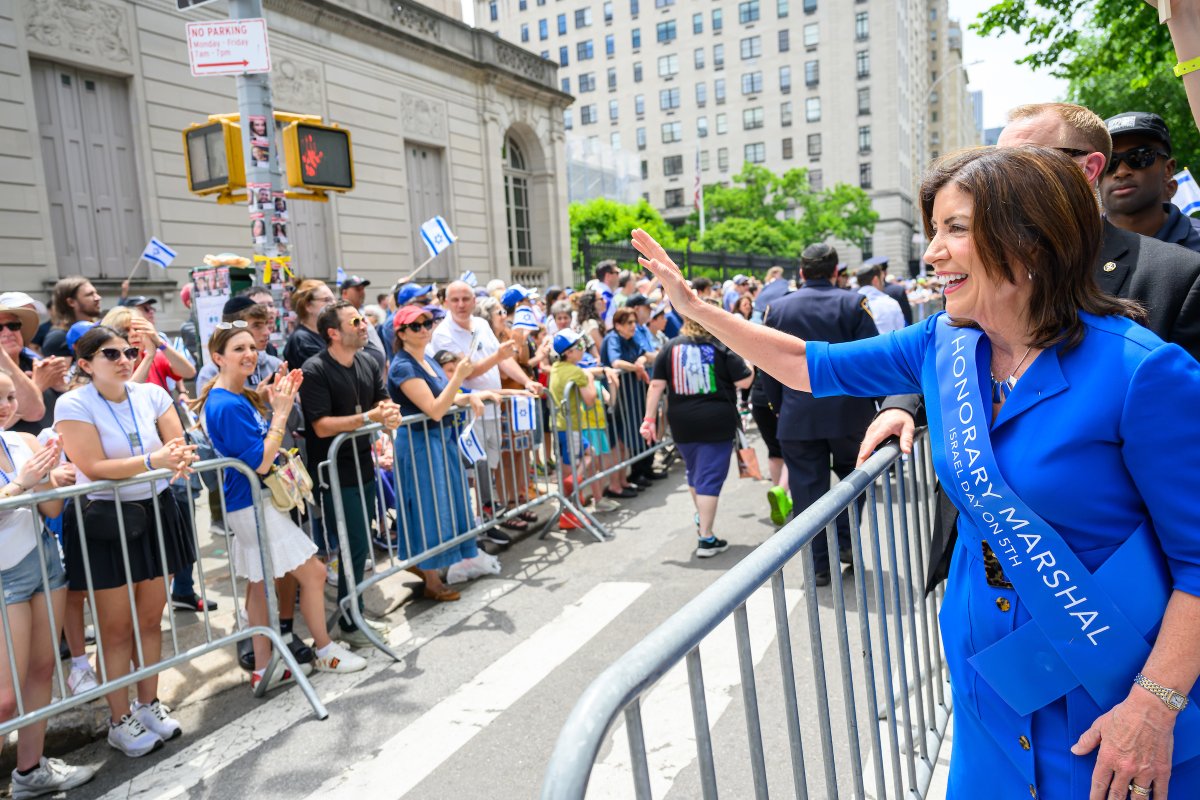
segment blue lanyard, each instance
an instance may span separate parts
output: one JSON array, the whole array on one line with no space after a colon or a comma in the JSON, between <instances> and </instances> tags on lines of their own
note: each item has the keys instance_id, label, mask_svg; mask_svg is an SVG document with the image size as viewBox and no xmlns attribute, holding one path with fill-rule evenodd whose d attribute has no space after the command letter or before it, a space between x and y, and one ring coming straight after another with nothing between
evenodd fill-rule
<instances>
[{"instance_id":1,"label":"blue lanyard","mask_svg":"<svg viewBox=\"0 0 1200 800\"><path fill-rule=\"evenodd\" d=\"M18 468L6 442L0 432L0 444L14 471L14 477L18 471ZM0 469L0 478L3 478L3 485L7 485L13 481L6 472Z\"/></svg>"},{"instance_id":2,"label":"blue lanyard","mask_svg":"<svg viewBox=\"0 0 1200 800\"><path fill-rule=\"evenodd\" d=\"M141 450L144 455L146 451L140 436L140 432L137 425L136 416L131 397L127 385L125 388L126 399L129 405L131 419L134 427L134 434L129 434L124 428L112 405L97 389L97 393L108 408L118 426L127 439L130 447L131 455L137 455L134 449L135 446Z\"/></svg>"}]
</instances>

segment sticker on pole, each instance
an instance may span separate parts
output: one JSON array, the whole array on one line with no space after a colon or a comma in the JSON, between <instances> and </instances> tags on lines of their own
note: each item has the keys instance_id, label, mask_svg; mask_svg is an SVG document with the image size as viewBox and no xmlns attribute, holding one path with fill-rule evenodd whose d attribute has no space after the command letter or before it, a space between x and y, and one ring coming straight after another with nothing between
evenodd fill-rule
<instances>
[{"instance_id":1,"label":"sticker on pole","mask_svg":"<svg viewBox=\"0 0 1200 800\"><path fill-rule=\"evenodd\" d=\"M191 75L198 77L271 72L266 22L265 18L248 18L244 19L188 23L186 27Z\"/></svg>"}]
</instances>

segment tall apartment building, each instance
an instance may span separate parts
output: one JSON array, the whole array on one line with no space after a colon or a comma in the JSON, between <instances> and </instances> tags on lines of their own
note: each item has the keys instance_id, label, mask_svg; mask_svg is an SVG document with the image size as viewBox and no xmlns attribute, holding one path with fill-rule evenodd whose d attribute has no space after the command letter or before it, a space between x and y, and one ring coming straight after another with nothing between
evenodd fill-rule
<instances>
[{"instance_id":1,"label":"tall apartment building","mask_svg":"<svg viewBox=\"0 0 1200 800\"><path fill-rule=\"evenodd\" d=\"M594 154L605 149L637 156L644 194L671 221L692 213L697 160L704 184L730 180L748 160L778 172L806 166L817 189L840 182L863 186L881 217L865 254L889 256L895 269L913 258L919 215L914 203L916 185L931 148L921 140L958 141L958 118L933 114L929 90L947 68L957 75L952 86L944 78L937 88L944 94L966 90L960 50L949 47L947 0L476 0L476 24L558 63L561 88L577 98L564 117L568 149ZM864 254L852 246L842 255L850 261Z\"/></svg>"}]
</instances>

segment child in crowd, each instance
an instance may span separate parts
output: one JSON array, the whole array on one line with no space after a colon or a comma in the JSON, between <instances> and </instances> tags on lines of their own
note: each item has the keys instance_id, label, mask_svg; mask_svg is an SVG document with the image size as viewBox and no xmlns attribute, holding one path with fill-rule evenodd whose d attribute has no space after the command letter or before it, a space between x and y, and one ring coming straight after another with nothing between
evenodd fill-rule
<instances>
[{"instance_id":1,"label":"child in crowd","mask_svg":"<svg viewBox=\"0 0 1200 800\"><path fill-rule=\"evenodd\" d=\"M578 365L587 350L587 340L578 332L569 329L554 335L553 347L558 359L552 367L549 390L556 412L560 456L564 471L564 479L574 474L574 481L581 482L596 471L594 458L603 456L610 451L607 434L604 404L604 390L596 385L594 373L598 367L585 370ZM619 507L616 502L602 497L602 481L591 483L591 492L597 511L612 511ZM573 402L567 403L570 385L577 387Z\"/></svg>"}]
</instances>

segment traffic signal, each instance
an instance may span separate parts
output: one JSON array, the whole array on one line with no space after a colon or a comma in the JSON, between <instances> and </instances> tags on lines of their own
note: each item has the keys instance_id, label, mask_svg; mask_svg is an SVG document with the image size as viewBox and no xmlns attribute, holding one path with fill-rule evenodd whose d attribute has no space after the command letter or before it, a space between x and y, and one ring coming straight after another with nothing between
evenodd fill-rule
<instances>
[{"instance_id":1,"label":"traffic signal","mask_svg":"<svg viewBox=\"0 0 1200 800\"><path fill-rule=\"evenodd\" d=\"M319 193L329 191L345 192L354 188L353 160L350 131L335 125L326 125L310 121L294 121L283 129L283 146L286 159L287 181L290 187L307 189Z\"/></svg>"},{"instance_id":2,"label":"traffic signal","mask_svg":"<svg viewBox=\"0 0 1200 800\"><path fill-rule=\"evenodd\" d=\"M183 131L186 171L189 191L202 195L244 188L246 183L240 127L230 120L222 118L206 123L196 124Z\"/></svg>"}]
</instances>

